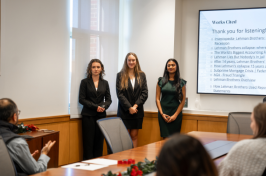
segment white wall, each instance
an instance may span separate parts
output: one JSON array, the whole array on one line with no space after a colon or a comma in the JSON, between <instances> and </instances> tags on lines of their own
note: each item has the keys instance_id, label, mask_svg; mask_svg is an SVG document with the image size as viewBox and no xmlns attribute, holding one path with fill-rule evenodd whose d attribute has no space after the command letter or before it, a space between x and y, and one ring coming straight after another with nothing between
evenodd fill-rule
<instances>
[{"instance_id":1,"label":"white wall","mask_svg":"<svg viewBox=\"0 0 266 176\"><path fill-rule=\"evenodd\" d=\"M251 112L254 106L261 102L262 102L263 96L252 96L230 95L210 95L198 94L196 93L197 79L197 58L198 36L198 14L199 10L212 9L242 8L253 7L266 7L266 0L221 0L223 1L215 0L183 0L182 5L182 46L181 59L181 76L188 81L187 84L187 95L189 104L188 109L183 112L199 113L210 114L228 114L228 112L237 111L247 111ZM180 50L175 48L175 56L178 56ZM261 17L263 21L265 17Z\"/></svg>"},{"instance_id":2,"label":"white wall","mask_svg":"<svg viewBox=\"0 0 266 176\"><path fill-rule=\"evenodd\" d=\"M119 66L119 71L121 68L125 57L128 52L132 52L136 53L139 59L142 70L146 73L147 80L149 93L148 94L148 99L145 104L145 111L157 111L155 100L156 85L158 80L158 77L162 77L164 68L167 60L174 56L174 46L175 12L175 0L126 0L124 4L120 3L125 7L122 21L125 27L119 30L124 33L120 33L120 46L124 46L119 48L120 49ZM121 40L122 36L123 40Z\"/></svg>"},{"instance_id":3,"label":"white wall","mask_svg":"<svg viewBox=\"0 0 266 176\"><path fill-rule=\"evenodd\" d=\"M69 23L68 18L69 0L2 0L1 17L2 29L1 38L1 65L0 88L0 97L8 97L13 99L17 103L19 108L22 112L20 118L26 118L56 115L68 114L69 64ZM149 93L149 97L145 105L145 111L157 111L155 103L155 88L158 77L162 76L166 60L174 56L180 63L181 76L188 81L187 88L187 96L189 99L189 108L183 112L215 114L226 114L231 111L251 111L254 106L259 102L261 102L263 97L251 96L209 95L200 95L196 93L197 71L198 20L198 10L203 9L237 8L248 7L266 7L266 0L260 0L180 0L123 0L120 5L125 6L120 22L124 22L124 27L119 30L120 40L118 69L120 69L126 53L130 51L134 52L138 55L142 69L146 74L148 82ZM117 95L112 95L114 100Z\"/></svg>"},{"instance_id":4,"label":"white wall","mask_svg":"<svg viewBox=\"0 0 266 176\"><path fill-rule=\"evenodd\" d=\"M2 0L2 4L1 11L2 15L1 20L2 31L1 44L1 65L0 88L0 98L7 97L12 99L17 103L18 107L22 112L19 118L26 118L57 115L68 114L69 66L69 23L68 19L69 0Z\"/></svg>"}]
</instances>

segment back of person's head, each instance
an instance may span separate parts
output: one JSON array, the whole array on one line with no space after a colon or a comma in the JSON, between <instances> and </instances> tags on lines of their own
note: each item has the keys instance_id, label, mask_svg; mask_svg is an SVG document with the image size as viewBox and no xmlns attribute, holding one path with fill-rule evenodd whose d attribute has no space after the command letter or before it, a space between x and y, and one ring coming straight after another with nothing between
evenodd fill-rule
<instances>
[{"instance_id":1,"label":"back of person's head","mask_svg":"<svg viewBox=\"0 0 266 176\"><path fill-rule=\"evenodd\" d=\"M196 139L190 136L186 135L175 134L165 143L160 153L158 158L157 169L157 176L217 176L218 174L217 170L214 164L209 155L201 143Z\"/></svg>"},{"instance_id":2,"label":"back of person's head","mask_svg":"<svg viewBox=\"0 0 266 176\"><path fill-rule=\"evenodd\" d=\"M265 137L266 137L266 103L261 103L259 104L255 107L253 111L253 115L256 125L257 130L256 131L254 138Z\"/></svg>"},{"instance_id":3,"label":"back of person's head","mask_svg":"<svg viewBox=\"0 0 266 176\"><path fill-rule=\"evenodd\" d=\"M15 113L17 113L17 107L15 103L15 102L10 99L6 98L2 98L1 100L0 98L0 120L8 122L11 120Z\"/></svg>"},{"instance_id":4,"label":"back of person's head","mask_svg":"<svg viewBox=\"0 0 266 176\"><path fill-rule=\"evenodd\" d=\"M264 103L266 103L266 97L264 97L263 102Z\"/></svg>"}]
</instances>

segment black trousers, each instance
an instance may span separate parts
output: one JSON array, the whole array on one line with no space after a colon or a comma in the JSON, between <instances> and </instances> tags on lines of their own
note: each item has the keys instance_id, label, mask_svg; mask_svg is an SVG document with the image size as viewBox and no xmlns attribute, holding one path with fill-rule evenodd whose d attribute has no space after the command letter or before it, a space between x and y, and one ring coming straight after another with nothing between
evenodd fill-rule
<instances>
[{"instance_id":1,"label":"black trousers","mask_svg":"<svg viewBox=\"0 0 266 176\"><path fill-rule=\"evenodd\" d=\"M83 145L83 160L86 160L102 156L103 146L104 137L96 121L99 119L103 118L104 117L100 117L94 116L96 117L86 116L82 116L82 127Z\"/></svg>"}]
</instances>

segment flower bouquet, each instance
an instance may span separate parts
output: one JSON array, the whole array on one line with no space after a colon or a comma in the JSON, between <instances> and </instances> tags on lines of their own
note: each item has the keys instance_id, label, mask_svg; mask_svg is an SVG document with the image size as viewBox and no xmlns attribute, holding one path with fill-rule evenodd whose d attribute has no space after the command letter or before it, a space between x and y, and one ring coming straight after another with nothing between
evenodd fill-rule
<instances>
[{"instance_id":1,"label":"flower bouquet","mask_svg":"<svg viewBox=\"0 0 266 176\"><path fill-rule=\"evenodd\" d=\"M102 176L145 176L143 175L148 174L156 171L157 159L153 161L149 161L149 160L145 158L144 161L145 162L139 162L136 164L132 164L129 168L128 166L127 171L122 173L120 171L118 174L114 174L110 171L106 174L102 174Z\"/></svg>"},{"instance_id":2,"label":"flower bouquet","mask_svg":"<svg viewBox=\"0 0 266 176\"><path fill-rule=\"evenodd\" d=\"M23 123L17 125L18 128L17 133L22 133L30 131L35 131L39 130L39 128L32 124L28 125L24 125Z\"/></svg>"}]
</instances>

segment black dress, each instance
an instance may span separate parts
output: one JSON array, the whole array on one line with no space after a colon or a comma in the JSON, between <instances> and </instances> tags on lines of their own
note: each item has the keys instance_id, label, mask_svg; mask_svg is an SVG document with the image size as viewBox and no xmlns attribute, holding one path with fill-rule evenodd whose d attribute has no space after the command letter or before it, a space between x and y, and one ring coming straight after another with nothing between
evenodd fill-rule
<instances>
[{"instance_id":1,"label":"black dress","mask_svg":"<svg viewBox=\"0 0 266 176\"><path fill-rule=\"evenodd\" d=\"M79 102L84 106L81 113L82 117L82 127L83 149L83 160L85 160L102 156L103 146L103 142L104 138L102 133L96 122L99 119L106 117L106 111L102 112L97 112L97 108L104 105L105 111L109 107L112 101L111 98L109 86L108 81L99 79L98 87L97 91L92 79L86 78L81 81L80 87L79 98Z\"/></svg>"},{"instance_id":2,"label":"black dress","mask_svg":"<svg viewBox=\"0 0 266 176\"><path fill-rule=\"evenodd\" d=\"M144 110L143 106L148 97L148 93L147 84L145 73L141 72L140 75L140 84L137 80L137 75L135 75L135 81L134 90L131 84L129 77L128 80L128 89L121 89L121 73L120 71L117 75L116 82L116 89L118 100L118 105L117 116L121 118L123 121L127 129L142 129L142 125L144 114ZM129 108L134 106L134 104L138 104L138 109L137 107L138 112L134 114L130 114L129 112Z\"/></svg>"}]
</instances>

